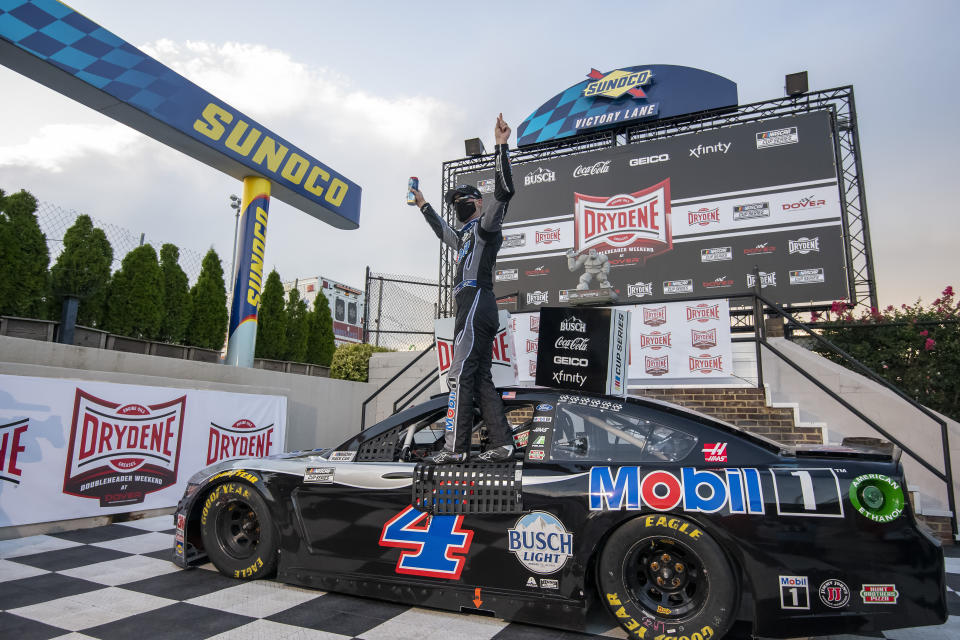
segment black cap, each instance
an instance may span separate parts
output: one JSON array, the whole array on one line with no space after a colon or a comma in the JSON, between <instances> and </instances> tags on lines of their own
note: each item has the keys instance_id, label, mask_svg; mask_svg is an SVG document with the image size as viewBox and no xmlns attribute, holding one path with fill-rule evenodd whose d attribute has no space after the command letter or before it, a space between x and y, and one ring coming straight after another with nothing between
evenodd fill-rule
<instances>
[{"instance_id":1,"label":"black cap","mask_svg":"<svg viewBox=\"0 0 960 640\"><path fill-rule=\"evenodd\" d=\"M475 198L482 198L482 194L476 187L469 185L458 185L460 186L446 192L444 199L447 204L452 204L454 200L460 197Z\"/></svg>"}]
</instances>

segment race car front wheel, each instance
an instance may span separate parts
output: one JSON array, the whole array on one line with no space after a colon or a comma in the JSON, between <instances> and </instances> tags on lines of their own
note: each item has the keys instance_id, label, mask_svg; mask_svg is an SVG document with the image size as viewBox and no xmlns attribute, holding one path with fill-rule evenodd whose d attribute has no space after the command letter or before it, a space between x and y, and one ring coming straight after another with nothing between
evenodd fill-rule
<instances>
[{"instance_id":1,"label":"race car front wheel","mask_svg":"<svg viewBox=\"0 0 960 640\"><path fill-rule=\"evenodd\" d=\"M668 640L720 640L733 623L737 598L737 584L731 567L719 545L702 529L689 520L665 514L656 514L633 519L614 531L605 545L598 566L598 578L602 600L620 624L633 637Z\"/></svg>"},{"instance_id":2,"label":"race car front wheel","mask_svg":"<svg viewBox=\"0 0 960 640\"><path fill-rule=\"evenodd\" d=\"M216 487L207 494L201 514L201 535L206 552L216 568L226 576L242 579L253 579L270 575L276 569L278 542L278 536L265 501L255 489L245 483L227 482Z\"/></svg>"}]
</instances>

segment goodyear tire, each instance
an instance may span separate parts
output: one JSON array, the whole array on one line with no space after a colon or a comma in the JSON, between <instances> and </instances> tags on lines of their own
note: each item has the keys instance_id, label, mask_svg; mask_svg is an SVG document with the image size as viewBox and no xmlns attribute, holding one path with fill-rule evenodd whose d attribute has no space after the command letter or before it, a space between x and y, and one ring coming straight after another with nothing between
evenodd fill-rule
<instances>
[{"instance_id":1,"label":"goodyear tire","mask_svg":"<svg viewBox=\"0 0 960 640\"><path fill-rule=\"evenodd\" d=\"M614 531L603 548L597 569L601 599L631 638L650 640L720 640L733 623L736 612L738 585L729 563L719 545L702 529L688 520L667 514L656 514L633 519Z\"/></svg>"},{"instance_id":2,"label":"goodyear tire","mask_svg":"<svg viewBox=\"0 0 960 640\"><path fill-rule=\"evenodd\" d=\"M225 576L242 579L254 579L269 576L276 568L279 536L271 520L267 504L258 492L249 485L237 482L227 482L212 489L205 498L201 515L201 535L206 552L216 568Z\"/></svg>"}]
</instances>

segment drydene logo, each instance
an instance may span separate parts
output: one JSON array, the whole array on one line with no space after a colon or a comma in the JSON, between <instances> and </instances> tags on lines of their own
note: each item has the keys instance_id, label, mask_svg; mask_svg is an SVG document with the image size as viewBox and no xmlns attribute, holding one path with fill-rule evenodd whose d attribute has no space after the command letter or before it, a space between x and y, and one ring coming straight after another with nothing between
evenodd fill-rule
<instances>
[{"instance_id":1,"label":"drydene logo","mask_svg":"<svg viewBox=\"0 0 960 640\"><path fill-rule=\"evenodd\" d=\"M654 331L649 334L640 333L640 349L648 348L655 350L659 350L663 348L672 348L671 339L672 332L661 333L656 331Z\"/></svg>"},{"instance_id":2,"label":"drydene logo","mask_svg":"<svg viewBox=\"0 0 960 640\"><path fill-rule=\"evenodd\" d=\"M548 303L549 295L549 291L534 291L526 293L526 300L528 305L537 304L535 305L540 305Z\"/></svg>"},{"instance_id":3,"label":"drydene logo","mask_svg":"<svg viewBox=\"0 0 960 640\"><path fill-rule=\"evenodd\" d=\"M666 323L666 306L652 307L643 307L643 323L650 326L659 326Z\"/></svg>"},{"instance_id":4,"label":"drydene logo","mask_svg":"<svg viewBox=\"0 0 960 640\"><path fill-rule=\"evenodd\" d=\"M534 340L526 339L526 353L537 353L538 349L538 341Z\"/></svg>"},{"instance_id":5,"label":"drydene logo","mask_svg":"<svg viewBox=\"0 0 960 640\"><path fill-rule=\"evenodd\" d=\"M10 482L14 484L19 484L22 471L18 466L18 455L26 450L25 446L21 444L21 439L30 426L27 417L0 426L0 480Z\"/></svg>"},{"instance_id":6,"label":"drydene logo","mask_svg":"<svg viewBox=\"0 0 960 640\"><path fill-rule=\"evenodd\" d=\"M560 229L547 228L542 231L535 231L535 244L550 244L554 242L560 242Z\"/></svg>"},{"instance_id":7,"label":"drydene logo","mask_svg":"<svg viewBox=\"0 0 960 640\"><path fill-rule=\"evenodd\" d=\"M271 454L273 448L274 424L258 427L251 421L247 419L242 419L235 422L229 427L223 427L211 422L208 438L207 465L212 464L216 462L243 457L264 457Z\"/></svg>"},{"instance_id":8,"label":"drydene logo","mask_svg":"<svg viewBox=\"0 0 960 640\"><path fill-rule=\"evenodd\" d=\"M529 328L531 332L539 333L540 320L539 315L534 314L534 315L529 316Z\"/></svg>"},{"instance_id":9,"label":"drydene logo","mask_svg":"<svg viewBox=\"0 0 960 640\"><path fill-rule=\"evenodd\" d=\"M587 332L586 324L581 320L573 316L572 316L561 321L560 327L560 331L569 331L583 333Z\"/></svg>"},{"instance_id":10,"label":"drydene logo","mask_svg":"<svg viewBox=\"0 0 960 640\"><path fill-rule=\"evenodd\" d=\"M535 511L520 518L512 528L508 530L508 548L527 569L536 574L551 574L559 571L573 554L573 534L566 531L561 521L550 513Z\"/></svg>"},{"instance_id":11,"label":"drydene logo","mask_svg":"<svg viewBox=\"0 0 960 640\"><path fill-rule=\"evenodd\" d=\"M727 455L726 451L727 445L726 441L719 443L704 443L704 446L702 450L705 462L727 462Z\"/></svg>"},{"instance_id":12,"label":"drydene logo","mask_svg":"<svg viewBox=\"0 0 960 640\"><path fill-rule=\"evenodd\" d=\"M540 167L537 168L537 169L527 174L524 179L524 185L527 186L548 182L556 182L556 175L554 171Z\"/></svg>"},{"instance_id":13,"label":"drydene logo","mask_svg":"<svg viewBox=\"0 0 960 640\"><path fill-rule=\"evenodd\" d=\"M186 396L151 405L113 402L94 397L77 387L63 487L64 493L81 497L99 499L101 507L143 502L147 494L176 484Z\"/></svg>"},{"instance_id":14,"label":"drydene logo","mask_svg":"<svg viewBox=\"0 0 960 640\"><path fill-rule=\"evenodd\" d=\"M820 253L819 237L811 238L801 237L796 240L788 240L788 250L789 254L798 254L805 255L814 252Z\"/></svg>"},{"instance_id":15,"label":"drydene logo","mask_svg":"<svg viewBox=\"0 0 960 640\"><path fill-rule=\"evenodd\" d=\"M653 286L652 282L637 282L636 284L627 284L627 293L628 297L638 297L640 298L653 295Z\"/></svg>"},{"instance_id":16,"label":"drydene logo","mask_svg":"<svg viewBox=\"0 0 960 640\"><path fill-rule=\"evenodd\" d=\"M769 286L777 286L776 277L776 272L759 272L761 288L765 288ZM754 287L756 279L753 274L747 274L747 287Z\"/></svg>"},{"instance_id":17,"label":"drydene logo","mask_svg":"<svg viewBox=\"0 0 960 640\"><path fill-rule=\"evenodd\" d=\"M619 252L638 252L644 263L649 258L673 249L671 225L670 192L669 178L647 188L630 194L620 194L612 196L590 196L575 192L575 249L578 254L594 247L602 253Z\"/></svg>"},{"instance_id":18,"label":"drydene logo","mask_svg":"<svg viewBox=\"0 0 960 640\"><path fill-rule=\"evenodd\" d=\"M669 364L668 355L663 355L665 356L657 357L645 356L644 367L647 374L655 376L663 375L669 372Z\"/></svg>"},{"instance_id":19,"label":"drydene logo","mask_svg":"<svg viewBox=\"0 0 960 640\"><path fill-rule=\"evenodd\" d=\"M690 373L697 372L705 374L712 372L722 372L723 368L722 363L722 356L713 356L706 354L702 354L699 356L689 356L689 369Z\"/></svg>"},{"instance_id":20,"label":"drydene logo","mask_svg":"<svg viewBox=\"0 0 960 640\"><path fill-rule=\"evenodd\" d=\"M691 343L693 347L700 349L707 349L717 347L717 328L707 330L701 331L699 330L691 329Z\"/></svg>"},{"instance_id":21,"label":"drydene logo","mask_svg":"<svg viewBox=\"0 0 960 640\"><path fill-rule=\"evenodd\" d=\"M719 208L708 209L704 207L694 211L688 211L688 226L692 226L697 225L702 226L706 226L712 223L720 223Z\"/></svg>"},{"instance_id":22,"label":"drydene logo","mask_svg":"<svg viewBox=\"0 0 960 640\"><path fill-rule=\"evenodd\" d=\"M686 306L686 319L687 323L695 321L705 323L711 320L720 320L719 309L719 304L709 305L705 303L701 303L695 306Z\"/></svg>"},{"instance_id":23,"label":"drydene logo","mask_svg":"<svg viewBox=\"0 0 960 640\"><path fill-rule=\"evenodd\" d=\"M587 77L595 81L587 83L583 91L583 97L596 97L600 96L615 99L627 94L635 98L643 98L647 96L640 87L647 85L652 77L652 72L648 69L636 72L618 69L605 74L592 68Z\"/></svg>"}]
</instances>

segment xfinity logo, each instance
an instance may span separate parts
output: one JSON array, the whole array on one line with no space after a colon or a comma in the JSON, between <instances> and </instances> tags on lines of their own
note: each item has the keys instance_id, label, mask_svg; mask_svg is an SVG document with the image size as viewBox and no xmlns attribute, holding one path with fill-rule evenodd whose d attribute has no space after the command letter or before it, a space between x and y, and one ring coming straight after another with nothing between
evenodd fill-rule
<instances>
[{"instance_id":1,"label":"xfinity logo","mask_svg":"<svg viewBox=\"0 0 960 640\"><path fill-rule=\"evenodd\" d=\"M527 186L549 182L556 182L556 175L554 171L540 167L537 168L537 169L527 174L524 179L524 185Z\"/></svg>"},{"instance_id":2,"label":"xfinity logo","mask_svg":"<svg viewBox=\"0 0 960 640\"><path fill-rule=\"evenodd\" d=\"M559 384L569 382L577 383L581 388L587 380L587 377L578 372L574 373L568 373L562 370L551 373L553 381Z\"/></svg>"},{"instance_id":3,"label":"xfinity logo","mask_svg":"<svg viewBox=\"0 0 960 640\"><path fill-rule=\"evenodd\" d=\"M697 148L690 149L689 157L693 157L699 159L702 155L706 155L716 153L726 154L732 144L731 142L718 142L713 145L706 145L698 144Z\"/></svg>"},{"instance_id":4,"label":"xfinity logo","mask_svg":"<svg viewBox=\"0 0 960 640\"><path fill-rule=\"evenodd\" d=\"M605 174L609 172L611 161L609 160L602 161L599 161L592 165L584 166L579 164L573 173L573 177L575 178L593 175Z\"/></svg>"},{"instance_id":5,"label":"xfinity logo","mask_svg":"<svg viewBox=\"0 0 960 640\"><path fill-rule=\"evenodd\" d=\"M633 167L669 161L670 157L666 152L665 154L654 155L643 157L629 159L629 166Z\"/></svg>"}]
</instances>

